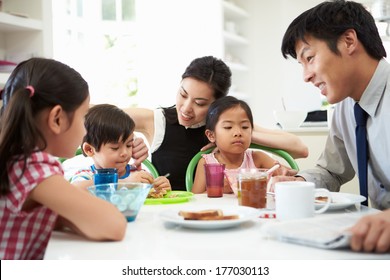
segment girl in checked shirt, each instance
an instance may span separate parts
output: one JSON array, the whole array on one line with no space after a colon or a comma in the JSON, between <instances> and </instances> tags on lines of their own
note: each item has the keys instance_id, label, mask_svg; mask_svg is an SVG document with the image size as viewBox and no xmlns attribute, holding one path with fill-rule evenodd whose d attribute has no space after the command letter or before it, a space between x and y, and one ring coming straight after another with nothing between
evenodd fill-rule
<instances>
[{"instance_id":1,"label":"girl in checked shirt","mask_svg":"<svg viewBox=\"0 0 390 280\"><path fill-rule=\"evenodd\" d=\"M91 240L123 240L126 227L125 217L113 205L90 194L84 189L74 187L63 176L63 170L56 157L69 157L73 156L85 133L84 124L84 117L89 107L89 96L88 85L78 72L64 64L51 59L33 58L19 64L11 74L1 94L2 104L0 118L0 259L42 259L51 234L55 227L60 229L67 228Z\"/></svg>"}]
</instances>

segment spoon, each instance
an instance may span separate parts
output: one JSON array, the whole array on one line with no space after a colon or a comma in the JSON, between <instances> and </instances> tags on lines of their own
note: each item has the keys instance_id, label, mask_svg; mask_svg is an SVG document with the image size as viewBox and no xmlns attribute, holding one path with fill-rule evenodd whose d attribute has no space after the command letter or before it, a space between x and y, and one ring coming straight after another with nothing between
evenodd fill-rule
<instances>
[{"instance_id":1,"label":"spoon","mask_svg":"<svg viewBox=\"0 0 390 280\"><path fill-rule=\"evenodd\" d=\"M279 168L280 168L280 164L276 164L266 172L268 173L266 174L270 175L276 170Z\"/></svg>"}]
</instances>

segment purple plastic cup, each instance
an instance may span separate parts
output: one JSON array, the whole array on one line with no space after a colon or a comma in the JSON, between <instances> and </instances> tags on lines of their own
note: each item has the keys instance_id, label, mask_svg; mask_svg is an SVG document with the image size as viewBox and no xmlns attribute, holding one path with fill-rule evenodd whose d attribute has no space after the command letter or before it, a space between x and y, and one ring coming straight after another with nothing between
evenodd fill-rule
<instances>
[{"instance_id":1,"label":"purple plastic cup","mask_svg":"<svg viewBox=\"0 0 390 280\"><path fill-rule=\"evenodd\" d=\"M211 164L205 164L204 166L206 178L206 186L207 196L210 197L222 197L223 195L224 183L224 176L225 164L213 163Z\"/></svg>"}]
</instances>

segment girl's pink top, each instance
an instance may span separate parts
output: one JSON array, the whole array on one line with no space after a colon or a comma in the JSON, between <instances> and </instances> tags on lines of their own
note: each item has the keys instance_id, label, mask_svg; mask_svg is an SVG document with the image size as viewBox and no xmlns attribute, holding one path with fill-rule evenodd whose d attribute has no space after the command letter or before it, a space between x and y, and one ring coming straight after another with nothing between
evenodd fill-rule
<instances>
[{"instance_id":1,"label":"girl's pink top","mask_svg":"<svg viewBox=\"0 0 390 280\"><path fill-rule=\"evenodd\" d=\"M240 167L235 169L225 169L225 178L228 180L229 184L235 195L237 195L237 189L238 191L237 182L237 176L239 173L240 169L245 168L257 168L254 163L252 155L252 150L247 149L245 152L243 161ZM219 163L217 159L215 158L215 154L214 152L209 154L204 154L202 155L206 162L207 163Z\"/></svg>"},{"instance_id":2,"label":"girl's pink top","mask_svg":"<svg viewBox=\"0 0 390 280\"><path fill-rule=\"evenodd\" d=\"M10 193L4 196L0 196L0 259L42 259L44 255L47 244L56 222L57 214L52 211L45 206L39 205L31 209L23 210L22 208L30 192L41 182L45 179L53 175L59 175L63 176L63 170L58 160L49 154L44 152L35 152L27 159L25 171L21 177L24 164L23 160L17 161L7 169L10 183Z\"/></svg>"}]
</instances>

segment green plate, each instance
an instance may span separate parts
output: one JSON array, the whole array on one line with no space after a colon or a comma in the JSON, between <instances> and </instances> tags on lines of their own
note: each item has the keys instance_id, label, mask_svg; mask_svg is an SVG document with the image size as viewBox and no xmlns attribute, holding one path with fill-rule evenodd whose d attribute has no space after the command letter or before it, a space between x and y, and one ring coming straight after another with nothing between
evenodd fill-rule
<instances>
[{"instance_id":1,"label":"green plate","mask_svg":"<svg viewBox=\"0 0 390 280\"><path fill-rule=\"evenodd\" d=\"M166 194L165 194L163 198L148 198L146 199L144 204L148 205L163 204L167 204L182 203L187 202L193 197L193 193L192 192L182 191L171 191Z\"/></svg>"}]
</instances>

